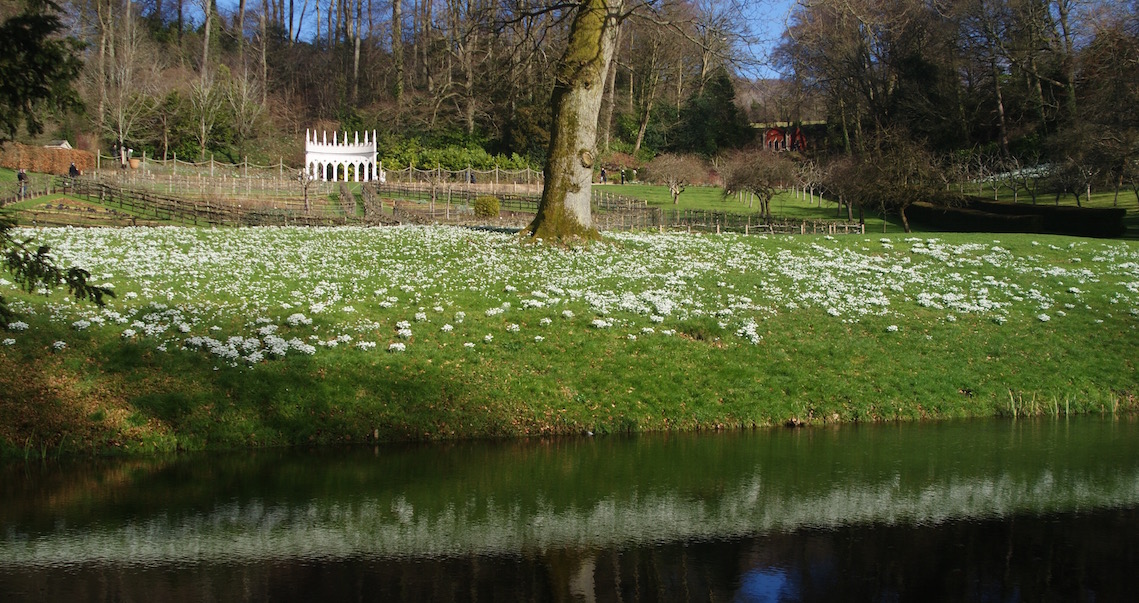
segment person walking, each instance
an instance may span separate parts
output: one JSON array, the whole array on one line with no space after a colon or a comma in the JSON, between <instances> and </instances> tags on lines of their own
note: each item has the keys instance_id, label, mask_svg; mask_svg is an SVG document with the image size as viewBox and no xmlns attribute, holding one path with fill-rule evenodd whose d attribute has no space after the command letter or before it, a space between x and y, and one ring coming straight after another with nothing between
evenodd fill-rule
<instances>
[{"instance_id":1,"label":"person walking","mask_svg":"<svg viewBox=\"0 0 1139 603\"><path fill-rule=\"evenodd\" d=\"M27 196L27 187L28 177L24 168L20 168L17 173L18 185L18 196L21 200Z\"/></svg>"}]
</instances>

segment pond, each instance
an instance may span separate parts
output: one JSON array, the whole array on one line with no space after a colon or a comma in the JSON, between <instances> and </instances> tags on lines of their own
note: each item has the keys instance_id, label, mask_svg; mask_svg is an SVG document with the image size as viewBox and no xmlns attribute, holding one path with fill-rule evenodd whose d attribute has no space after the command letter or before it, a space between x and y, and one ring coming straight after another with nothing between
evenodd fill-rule
<instances>
[{"instance_id":1,"label":"pond","mask_svg":"<svg viewBox=\"0 0 1139 603\"><path fill-rule=\"evenodd\" d=\"M1139 555L1139 424L1134 417L1095 416L1064 420L981 421L609 437L181 455L173 458L16 463L0 467L0 601L278 601L301 600L447 601L550 600L611 601L982 600L1130 600Z\"/></svg>"}]
</instances>

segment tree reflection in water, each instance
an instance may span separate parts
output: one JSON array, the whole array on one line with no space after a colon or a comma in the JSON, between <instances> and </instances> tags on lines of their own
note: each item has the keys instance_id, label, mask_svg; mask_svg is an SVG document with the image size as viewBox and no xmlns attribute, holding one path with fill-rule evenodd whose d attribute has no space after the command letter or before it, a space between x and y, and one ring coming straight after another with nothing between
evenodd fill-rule
<instances>
[{"instance_id":1,"label":"tree reflection in water","mask_svg":"<svg viewBox=\"0 0 1139 603\"><path fill-rule=\"evenodd\" d=\"M372 450L277 451L55 466L17 465L0 469L0 600L278 601L283 600L470 601L839 600L1125 600L1138 559L1132 543L1139 530L1139 431L1131 421L1094 418L1049 422L980 422L676 436L414 446Z\"/></svg>"}]
</instances>

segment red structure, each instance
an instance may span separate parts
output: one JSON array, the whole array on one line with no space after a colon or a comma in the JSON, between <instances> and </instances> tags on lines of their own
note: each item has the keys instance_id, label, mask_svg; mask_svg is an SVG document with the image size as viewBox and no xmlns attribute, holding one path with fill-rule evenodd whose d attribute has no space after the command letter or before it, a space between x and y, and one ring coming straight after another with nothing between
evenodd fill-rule
<instances>
[{"instance_id":1,"label":"red structure","mask_svg":"<svg viewBox=\"0 0 1139 603\"><path fill-rule=\"evenodd\" d=\"M764 136L764 147L769 150L776 151L804 151L808 148L806 138L800 128L796 127L793 131L776 128L772 128L767 131Z\"/></svg>"}]
</instances>

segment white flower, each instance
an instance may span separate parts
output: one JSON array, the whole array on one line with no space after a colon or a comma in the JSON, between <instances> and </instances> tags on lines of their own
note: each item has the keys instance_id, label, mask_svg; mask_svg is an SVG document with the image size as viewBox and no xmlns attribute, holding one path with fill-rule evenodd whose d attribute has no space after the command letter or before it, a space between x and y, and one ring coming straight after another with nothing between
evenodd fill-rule
<instances>
[{"instance_id":1,"label":"white flower","mask_svg":"<svg viewBox=\"0 0 1139 603\"><path fill-rule=\"evenodd\" d=\"M466 342L463 344L465 348L474 348L475 346L476 345L472 342Z\"/></svg>"},{"instance_id":2,"label":"white flower","mask_svg":"<svg viewBox=\"0 0 1139 603\"><path fill-rule=\"evenodd\" d=\"M13 338L7 338L0 342L1 344L5 346L11 346L15 344L16 340Z\"/></svg>"},{"instance_id":3,"label":"white flower","mask_svg":"<svg viewBox=\"0 0 1139 603\"><path fill-rule=\"evenodd\" d=\"M485 343L489 343L493 341L493 335L489 334L487 334L484 338Z\"/></svg>"},{"instance_id":4,"label":"white flower","mask_svg":"<svg viewBox=\"0 0 1139 603\"><path fill-rule=\"evenodd\" d=\"M346 313L353 313L357 310L352 306L345 306L342 311Z\"/></svg>"},{"instance_id":5,"label":"white flower","mask_svg":"<svg viewBox=\"0 0 1139 603\"><path fill-rule=\"evenodd\" d=\"M505 287L505 291L508 292L516 292L517 288L511 285L506 285Z\"/></svg>"},{"instance_id":6,"label":"white flower","mask_svg":"<svg viewBox=\"0 0 1139 603\"><path fill-rule=\"evenodd\" d=\"M510 332L515 332L513 333L519 332L520 328L518 324L513 323L507 326L507 330Z\"/></svg>"},{"instance_id":7,"label":"white flower","mask_svg":"<svg viewBox=\"0 0 1139 603\"><path fill-rule=\"evenodd\" d=\"M374 349L378 345L374 342L366 341L361 341L356 344L356 347L362 350L366 351Z\"/></svg>"},{"instance_id":8,"label":"white flower","mask_svg":"<svg viewBox=\"0 0 1139 603\"><path fill-rule=\"evenodd\" d=\"M406 321L400 321L396 323L397 330L398 329L409 329L411 324L410 322L405 320Z\"/></svg>"},{"instance_id":9,"label":"white flower","mask_svg":"<svg viewBox=\"0 0 1139 603\"><path fill-rule=\"evenodd\" d=\"M127 292L124 297L124 298L129 300L134 299L136 299L138 296L137 292L131 291L132 292Z\"/></svg>"},{"instance_id":10,"label":"white flower","mask_svg":"<svg viewBox=\"0 0 1139 603\"><path fill-rule=\"evenodd\" d=\"M456 323L463 323L463 322L465 318L465 312L460 311L455 313L454 319Z\"/></svg>"},{"instance_id":11,"label":"white flower","mask_svg":"<svg viewBox=\"0 0 1139 603\"><path fill-rule=\"evenodd\" d=\"M441 327L441 331L448 333L452 332L454 327L450 324L445 324Z\"/></svg>"},{"instance_id":12,"label":"white flower","mask_svg":"<svg viewBox=\"0 0 1139 603\"><path fill-rule=\"evenodd\" d=\"M53 348L56 350L62 350L66 348L67 347L67 343L63 341L55 341L53 344Z\"/></svg>"},{"instance_id":13,"label":"white flower","mask_svg":"<svg viewBox=\"0 0 1139 603\"><path fill-rule=\"evenodd\" d=\"M500 314L504 312L503 308L499 307L497 308L493 308L486 310L485 314L487 317L491 317Z\"/></svg>"},{"instance_id":14,"label":"white flower","mask_svg":"<svg viewBox=\"0 0 1139 603\"><path fill-rule=\"evenodd\" d=\"M414 317L416 322L422 322L427 320L427 314L424 312L417 312Z\"/></svg>"},{"instance_id":15,"label":"white flower","mask_svg":"<svg viewBox=\"0 0 1139 603\"><path fill-rule=\"evenodd\" d=\"M602 319L594 319L591 323L592 326L598 329L603 329L611 326L611 323L606 321Z\"/></svg>"},{"instance_id":16,"label":"white flower","mask_svg":"<svg viewBox=\"0 0 1139 603\"><path fill-rule=\"evenodd\" d=\"M394 342L389 345L388 350L390 352L397 353L397 352L401 353L406 351L406 344L399 342Z\"/></svg>"},{"instance_id":17,"label":"white flower","mask_svg":"<svg viewBox=\"0 0 1139 603\"><path fill-rule=\"evenodd\" d=\"M28 323L20 321L14 321L8 324L8 328L13 331L26 331L29 327Z\"/></svg>"},{"instance_id":18,"label":"white flower","mask_svg":"<svg viewBox=\"0 0 1139 603\"><path fill-rule=\"evenodd\" d=\"M552 321L551 319L547 317L543 317L539 322L541 326L546 326L551 325Z\"/></svg>"},{"instance_id":19,"label":"white flower","mask_svg":"<svg viewBox=\"0 0 1139 603\"><path fill-rule=\"evenodd\" d=\"M412 330L405 328L397 330L397 335L402 338L407 339L412 338Z\"/></svg>"},{"instance_id":20,"label":"white flower","mask_svg":"<svg viewBox=\"0 0 1139 603\"><path fill-rule=\"evenodd\" d=\"M72 327L77 330L83 330L91 326L91 321L81 319L72 323Z\"/></svg>"},{"instance_id":21,"label":"white flower","mask_svg":"<svg viewBox=\"0 0 1139 603\"><path fill-rule=\"evenodd\" d=\"M631 341L635 341L637 340L637 336L634 334L631 333L627 335L627 339Z\"/></svg>"},{"instance_id":22,"label":"white flower","mask_svg":"<svg viewBox=\"0 0 1139 603\"><path fill-rule=\"evenodd\" d=\"M885 329L889 332L897 332L898 330L898 326L896 325L890 325Z\"/></svg>"},{"instance_id":23,"label":"white flower","mask_svg":"<svg viewBox=\"0 0 1139 603\"><path fill-rule=\"evenodd\" d=\"M567 309L562 312L563 317L568 319L572 319L575 315L573 311Z\"/></svg>"},{"instance_id":24,"label":"white flower","mask_svg":"<svg viewBox=\"0 0 1139 603\"><path fill-rule=\"evenodd\" d=\"M307 325L311 325L313 320L300 313L294 313L289 316L285 321L292 326L297 326L302 324Z\"/></svg>"},{"instance_id":25,"label":"white flower","mask_svg":"<svg viewBox=\"0 0 1139 603\"><path fill-rule=\"evenodd\" d=\"M134 329L127 328L122 333L122 338L127 339L135 337L137 333Z\"/></svg>"},{"instance_id":26,"label":"white flower","mask_svg":"<svg viewBox=\"0 0 1139 603\"><path fill-rule=\"evenodd\" d=\"M291 338L288 342L289 347L294 350L309 355L315 354L316 348L313 346L305 343L301 340L297 338Z\"/></svg>"},{"instance_id":27,"label":"white flower","mask_svg":"<svg viewBox=\"0 0 1139 603\"><path fill-rule=\"evenodd\" d=\"M1042 322L1047 322L1051 320L1051 317L1047 314L1042 313L1037 316L1038 320Z\"/></svg>"},{"instance_id":28,"label":"white flower","mask_svg":"<svg viewBox=\"0 0 1139 603\"><path fill-rule=\"evenodd\" d=\"M535 336L534 341L537 343L544 341L544 337L540 335L536 335L538 336Z\"/></svg>"}]
</instances>

